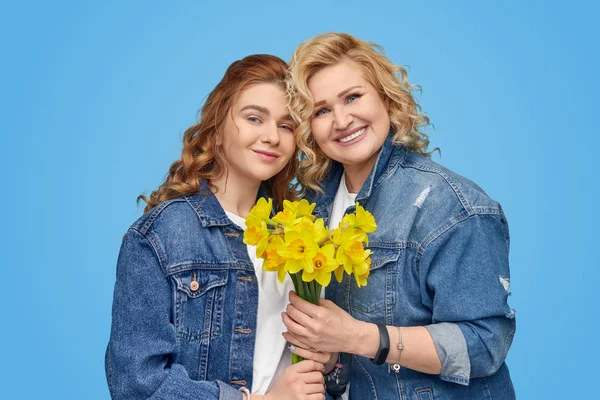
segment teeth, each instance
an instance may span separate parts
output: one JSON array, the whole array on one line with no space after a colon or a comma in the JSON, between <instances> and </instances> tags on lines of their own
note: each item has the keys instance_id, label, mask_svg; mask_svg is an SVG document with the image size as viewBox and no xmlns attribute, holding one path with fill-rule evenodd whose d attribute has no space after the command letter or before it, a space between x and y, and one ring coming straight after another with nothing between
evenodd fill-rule
<instances>
[{"instance_id":1,"label":"teeth","mask_svg":"<svg viewBox=\"0 0 600 400\"><path fill-rule=\"evenodd\" d=\"M364 128L350 135L343 138L338 139L339 142L345 143L354 139L360 136L365 132L366 128Z\"/></svg>"}]
</instances>

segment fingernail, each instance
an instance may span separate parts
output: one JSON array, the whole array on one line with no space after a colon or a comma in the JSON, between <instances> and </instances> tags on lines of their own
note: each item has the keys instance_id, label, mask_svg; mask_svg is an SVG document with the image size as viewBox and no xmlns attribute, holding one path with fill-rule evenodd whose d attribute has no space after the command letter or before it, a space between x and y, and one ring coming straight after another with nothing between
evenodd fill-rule
<instances>
[{"instance_id":1,"label":"fingernail","mask_svg":"<svg viewBox=\"0 0 600 400\"><path fill-rule=\"evenodd\" d=\"M288 349L293 352L296 348L296 346L292 344L290 344L289 346L288 344Z\"/></svg>"}]
</instances>

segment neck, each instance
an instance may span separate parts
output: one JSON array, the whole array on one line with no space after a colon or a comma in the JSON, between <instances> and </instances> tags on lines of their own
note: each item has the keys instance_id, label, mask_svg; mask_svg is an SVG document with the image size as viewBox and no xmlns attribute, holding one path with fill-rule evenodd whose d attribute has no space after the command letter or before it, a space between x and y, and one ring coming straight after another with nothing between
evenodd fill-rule
<instances>
[{"instance_id":1,"label":"neck","mask_svg":"<svg viewBox=\"0 0 600 400\"><path fill-rule=\"evenodd\" d=\"M236 179L235 174L228 175L226 171L222 176L212 180L212 184L217 188L215 195L223 209L241 217L246 217L251 209L256 203L256 199L261 182L250 181L248 180Z\"/></svg>"},{"instance_id":2,"label":"neck","mask_svg":"<svg viewBox=\"0 0 600 400\"><path fill-rule=\"evenodd\" d=\"M375 157L370 160L365 164L357 165L348 165L344 164L345 180L346 186L349 192L353 194L358 193L364 184L371 171L375 164L377 158L376 154Z\"/></svg>"}]
</instances>

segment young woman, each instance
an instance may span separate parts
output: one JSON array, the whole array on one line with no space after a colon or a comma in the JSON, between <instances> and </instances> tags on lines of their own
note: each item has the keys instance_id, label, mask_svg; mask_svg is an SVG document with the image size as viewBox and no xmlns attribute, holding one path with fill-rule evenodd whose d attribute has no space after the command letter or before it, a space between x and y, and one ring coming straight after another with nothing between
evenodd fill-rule
<instances>
[{"instance_id":1,"label":"young woman","mask_svg":"<svg viewBox=\"0 0 600 400\"><path fill-rule=\"evenodd\" d=\"M369 247L373 252L367 287L358 288L352 276L346 276L340 285L335 281L327 288L326 299L317 306L309 304L293 294L283 320L287 328L286 339L299 347L352 354L350 364L341 369L350 368L350 399L513 399L515 395L505 360L515 332L514 311L506 304L509 292L508 227L500 205L491 199L474 183L431 161L428 156L428 138L421 130L428 122L412 95L405 70L395 65L374 45L345 34L322 34L300 45L293 55L290 67L295 93L292 110L301 122L297 131L298 144L305 157L300 166L299 177L319 217L328 217L330 226L336 226L346 212L352 212L356 201L375 216L379 228L370 235Z\"/></svg>"},{"instance_id":2,"label":"young woman","mask_svg":"<svg viewBox=\"0 0 600 400\"><path fill-rule=\"evenodd\" d=\"M232 64L203 105L200 122L185 131L182 157L171 166L167 179L146 201L145 215L135 222L125 235L118 261L111 336L106 355L106 372L111 395L118 399L323 399L323 365L331 354L297 349L296 353L309 359L290 367L290 354L281 333L285 330L280 316L287 303L287 292L293 287L288 279L283 286L277 282L276 274L263 272L254 250L242 243L244 218L260 196L273 197L277 204L293 195L290 184L296 173L297 157L294 133L295 127L286 105L285 84L287 65L279 58L268 55L252 55Z\"/></svg>"}]
</instances>

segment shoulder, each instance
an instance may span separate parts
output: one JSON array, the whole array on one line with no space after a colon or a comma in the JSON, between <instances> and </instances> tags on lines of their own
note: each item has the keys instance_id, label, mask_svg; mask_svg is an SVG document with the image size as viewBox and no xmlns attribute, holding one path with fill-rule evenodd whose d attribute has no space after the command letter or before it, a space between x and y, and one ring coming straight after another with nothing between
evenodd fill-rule
<instances>
[{"instance_id":1,"label":"shoulder","mask_svg":"<svg viewBox=\"0 0 600 400\"><path fill-rule=\"evenodd\" d=\"M390 166L389 174L372 195L371 209L378 221L393 221L392 224L381 224L376 234L386 240L387 236L415 244L418 248L460 222L475 216L496 216L503 220L503 213L499 203L489 197L482 188L472 181L417 153L405 151L395 164Z\"/></svg>"},{"instance_id":2,"label":"shoulder","mask_svg":"<svg viewBox=\"0 0 600 400\"><path fill-rule=\"evenodd\" d=\"M131 227L129 232L134 231L150 243L166 273L172 273L191 265L218 264L232 257L226 253L227 245L220 228L231 224L222 210L219 213L217 200L208 196L198 195L179 197L163 202L138 219Z\"/></svg>"},{"instance_id":3,"label":"shoulder","mask_svg":"<svg viewBox=\"0 0 600 400\"><path fill-rule=\"evenodd\" d=\"M148 212L141 216L138 220L134 222L130 228L140 233L142 236L155 235L163 236L166 231L171 232L175 226L179 227L183 230L191 224L197 225L198 217L194 209L186 197L178 197L162 202Z\"/></svg>"},{"instance_id":4,"label":"shoulder","mask_svg":"<svg viewBox=\"0 0 600 400\"><path fill-rule=\"evenodd\" d=\"M482 188L471 180L419 154L412 152L406 152L406 156L399 163L405 180L411 183L406 187L414 189L416 195L415 200L415 206L425 206L425 198L433 196L450 205L456 210L470 215L474 214L499 213L501 209L498 202L490 198Z\"/></svg>"}]
</instances>

